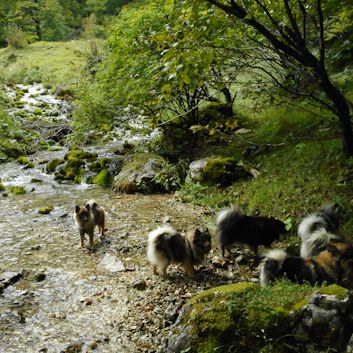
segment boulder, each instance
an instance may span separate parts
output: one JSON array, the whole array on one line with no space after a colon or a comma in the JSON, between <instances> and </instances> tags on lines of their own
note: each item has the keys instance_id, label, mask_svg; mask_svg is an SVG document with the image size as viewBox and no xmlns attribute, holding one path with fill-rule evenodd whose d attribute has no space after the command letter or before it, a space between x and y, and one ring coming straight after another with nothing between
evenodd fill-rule
<instances>
[{"instance_id":1,"label":"boulder","mask_svg":"<svg viewBox=\"0 0 353 353\"><path fill-rule=\"evenodd\" d=\"M252 177L252 174L246 170L243 166L239 165L235 159L230 157L217 156L213 157L209 157L204 159L193 161L189 166L189 170L187 180L197 182L214 185L217 184L223 187L229 186L232 183L240 179L244 179Z\"/></svg>"},{"instance_id":2,"label":"boulder","mask_svg":"<svg viewBox=\"0 0 353 353\"><path fill-rule=\"evenodd\" d=\"M216 351L220 353L234 351L241 353L250 352L249 347L254 352L312 352L331 351L344 352L353 331L353 318L352 314L353 304L353 298L347 289L334 285L320 288L295 284L284 281L272 286L262 287L254 283L240 283L213 288L202 293L193 298L182 310L167 339L157 352L162 353L194 352L203 353Z\"/></svg>"},{"instance_id":3,"label":"boulder","mask_svg":"<svg viewBox=\"0 0 353 353\"><path fill-rule=\"evenodd\" d=\"M129 194L139 192L144 193L167 192L175 191L180 185L180 180L176 168L159 155L148 153L137 153L127 158L119 174L114 179L114 190L117 192L127 193Z\"/></svg>"}]
</instances>

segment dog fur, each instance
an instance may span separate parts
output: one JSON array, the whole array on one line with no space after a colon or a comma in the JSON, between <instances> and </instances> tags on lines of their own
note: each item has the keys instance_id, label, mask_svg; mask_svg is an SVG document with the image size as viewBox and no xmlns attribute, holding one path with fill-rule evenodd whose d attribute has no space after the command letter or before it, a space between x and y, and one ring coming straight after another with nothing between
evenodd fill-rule
<instances>
[{"instance_id":1,"label":"dog fur","mask_svg":"<svg viewBox=\"0 0 353 353\"><path fill-rule=\"evenodd\" d=\"M326 245L326 249L322 251L316 256L312 258L306 258L288 255L284 250L276 249L269 252L265 257L261 265L260 281L263 286L267 285L277 279L285 277L294 282L303 283L307 282L313 285L318 283L319 284L324 282L331 283L352 287L353 281L353 246L349 243L335 240L332 240Z\"/></svg>"},{"instance_id":2,"label":"dog fur","mask_svg":"<svg viewBox=\"0 0 353 353\"><path fill-rule=\"evenodd\" d=\"M74 219L79 232L80 238L80 247L83 248L84 246L84 235L87 234L89 235L89 241L90 247L93 247L94 231L95 226L97 225L102 239L104 237L105 223L105 212L103 207L99 206L95 200L91 200L87 202L86 207L75 206Z\"/></svg>"},{"instance_id":3,"label":"dog fur","mask_svg":"<svg viewBox=\"0 0 353 353\"><path fill-rule=\"evenodd\" d=\"M298 227L298 234L302 241L300 253L301 257L311 257L320 253L331 240L339 240L343 238L336 234L339 227L339 218L337 210L337 205L327 205L318 212L306 216L300 223Z\"/></svg>"},{"instance_id":4,"label":"dog fur","mask_svg":"<svg viewBox=\"0 0 353 353\"><path fill-rule=\"evenodd\" d=\"M255 216L248 216L243 214L239 206L236 206L219 212L216 218L216 229L217 237L222 249L222 256L224 257L226 248L230 254L230 246L234 243L242 243L251 247L257 256L258 249L259 245L270 246L273 241L279 239L280 234L287 233L284 223L274 218Z\"/></svg>"},{"instance_id":5,"label":"dog fur","mask_svg":"<svg viewBox=\"0 0 353 353\"><path fill-rule=\"evenodd\" d=\"M203 260L205 256L211 250L211 238L208 230L202 231L198 229L194 231L188 231L185 236L182 235L173 228L168 226L160 227L149 233L148 240L147 257L153 268L154 274L157 274L159 269L165 278L167 275L167 268L172 263L181 264L189 277L194 278L195 274L194 265L200 264Z\"/></svg>"}]
</instances>

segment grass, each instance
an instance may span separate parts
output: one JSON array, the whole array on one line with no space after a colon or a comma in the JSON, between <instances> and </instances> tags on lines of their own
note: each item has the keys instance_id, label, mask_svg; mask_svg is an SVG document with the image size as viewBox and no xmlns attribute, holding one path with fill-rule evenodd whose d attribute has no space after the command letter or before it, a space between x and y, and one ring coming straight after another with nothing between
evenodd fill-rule
<instances>
[{"instance_id":1,"label":"grass","mask_svg":"<svg viewBox=\"0 0 353 353\"><path fill-rule=\"evenodd\" d=\"M349 216L353 211L352 186L353 170L353 158L346 160L343 155L341 141L334 126L330 120L319 118L301 110L282 106L265 108L243 118L241 124L251 130L248 134L237 136L227 142L211 148L207 153L212 154L222 154L226 156L239 156L247 170L254 169L261 173L256 179L238 181L226 188L196 184L185 184L177 194L178 198L183 201L199 204L215 209L229 206L233 204L240 204L246 214L259 214L276 217L282 220L289 220L293 225L293 232L296 230L294 226L304 215L317 210L323 205L330 202L336 202L340 204L343 210L343 231L348 235L353 233L353 222Z\"/></svg>"},{"instance_id":2,"label":"grass","mask_svg":"<svg viewBox=\"0 0 353 353\"><path fill-rule=\"evenodd\" d=\"M86 63L86 58L90 50L89 42L81 40L66 42L36 42L25 48L19 49L10 48L0 49L0 76L2 76L4 82L11 83L24 83L41 82L47 86L55 88L58 87L70 88L76 85L84 71Z\"/></svg>"}]
</instances>

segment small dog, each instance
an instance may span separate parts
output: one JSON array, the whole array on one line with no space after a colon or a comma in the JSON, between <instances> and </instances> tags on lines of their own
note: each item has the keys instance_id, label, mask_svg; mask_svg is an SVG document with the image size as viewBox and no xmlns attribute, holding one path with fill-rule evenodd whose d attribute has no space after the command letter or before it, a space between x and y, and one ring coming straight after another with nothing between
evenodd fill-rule
<instances>
[{"instance_id":1,"label":"small dog","mask_svg":"<svg viewBox=\"0 0 353 353\"><path fill-rule=\"evenodd\" d=\"M194 265L200 264L203 260L206 254L208 254L211 248L211 237L207 228L205 231L196 230L187 232L185 236L182 235L174 229L168 226L160 227L149 233L148 238L147 258L153 267L154 274L158 273L157 269L159 268L163 276L167 277L167 268L172 263L181 264L189 277L194 279L195 275Z\"/></svg>"},{"instance_id":2,"label":"small dog","mask_svg":"<svg viewBox=\"0 0 353 353\"><path fill-rule=\"evenodd\" d=\"M285 277L294 282L302 283L307 282L313 285L319 283L327 282L328 283L336 283L340 285L351 287L353 283L353 247L350 243L332 240L326 245L326 249L322 251L316 256L312 258L305 258L288 255L285 251L278 249L270 251L266 256L261 266L260 282L264 286L272 282L276 279Z\"/></svg>"},{"instance_id":3,"label":"small dog","mask_svg":"<svg viewBox=\"0 0 353 353\"><path fill-rule=\"evenodd\" d=\"M105 237L104 236L105 224L105 212L103 207L99 206L95 200L89 200L85 207L76 206L74 214L74 219L80 235L80 247L83 248L84 246L84 235L86 232L89 236L89 241L90 247L93 247L94 229L97 224L100 234L101 238Z\"/></svg>"},{"instance_id":4,"label":"small dog","mask_svg":"<svg viewBox=\"0 0 353 353\"><path fill-rule=\"evenodd\" d=\"M216 230L218 239L222 249L222 256L224 257L226 248L230 254L230 245L234 243L242 243L251 247L257 256L259 245L270 246L273 241L279 239L280 234L287 233L284 223L274 218L254 216L249 216L243 215L239 206L235 206L233 207L219 212L216 218Z\"/></svg>"},{"instance_id":5,"label":"small dog","mask_svg":"<svg viewBox=\"0 0 353 353\"><path fill-rule=\"evenodd\" d=\"M338 230L339 226L338 205L327 205L318 212L306 216L300 223L298 227L298 234L302 241L300 252L300 257L311 257L316 255L326 248L326 245L332 240L342 240L341 236L335 234Z\"/></svg>"}]
</instances>

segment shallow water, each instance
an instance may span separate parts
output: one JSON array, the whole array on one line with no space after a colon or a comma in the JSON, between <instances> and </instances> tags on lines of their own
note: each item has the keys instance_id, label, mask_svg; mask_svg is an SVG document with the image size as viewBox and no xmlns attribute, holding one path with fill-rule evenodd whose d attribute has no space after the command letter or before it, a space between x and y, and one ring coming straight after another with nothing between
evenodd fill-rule
<instances>
[{"instance_id":1,"label":"shallow water","mask_svg":"<svg viewBox=\"0 0 353 353\"><path fill-rule=\"evenodd\" d=\"M25 186L26 195L0 195L0 274L10 271L21 273L22 279L7 287L0 296L0 353L49 352L155 352L183 304L193 295L206 288L231 281L236 270L231 275L225 270L214 270L209 261L198 269L199 282L191 281L178 266L170 266L170 279L166 280L152 274L146 259L146 239L148 232L162 224L166 216L179 231L205 225L203 208L177 202L172 195L117 195L110 190L85 184L59 183L50 175L45 172L44 161L63 157L67 150L63 148L59 151L39 151L29 157L35 164L34 168L27 169L15 162L0 164L0 177L5 186ZM99 239L96 233L94 247L90 250L79 248L79 237L74 225L73 214L76 205L85 205L86 201L93 198L106 209L106 239ZM117 136L113 141L90 149L101 156L109 156L123 143ZM113 273L103 264L111 257L126 270ZM42 87L27 88L36 101L47 94ZM38 214L38 208L52 205L53 211L47 215ZM56 104L55 97L46 97L47 101ZM26 99L32 99L30 95L25 95ZM62 115L66 117L65 106Z\"/></svg>"}]
</instances>

